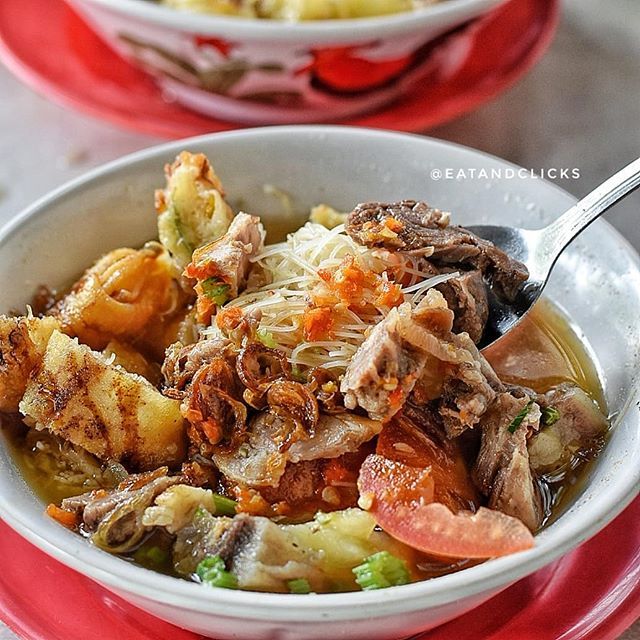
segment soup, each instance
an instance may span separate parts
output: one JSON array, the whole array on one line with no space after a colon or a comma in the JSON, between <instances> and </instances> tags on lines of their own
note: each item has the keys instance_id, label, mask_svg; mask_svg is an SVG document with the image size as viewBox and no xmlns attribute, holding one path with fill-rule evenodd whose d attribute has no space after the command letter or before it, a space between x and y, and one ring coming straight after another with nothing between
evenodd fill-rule
<instances>
[{"instance_id":1,"label":"soup","mask_svg":"<svg viewBox=\"0 0 640 640\"><path fill-rule=\"evenodd\" d=\"M310 221L278 243L270 244L259 217L232 211L221 184L204 156L183 152L167 170L167 187L156 193L159 238L138 249L120 248L102 257L64 294L39 295L32 315L0 319L0 406L5 430L25 478L46 504L49 516L101 548L146 567L214 587L298 593L377 589L432 578L491 558L528 549L535 544L534 534L561 511L567 495L583 480L585 467L599 452L609 424L595 364L566 317L550 301L542 301L508 337L483 353L477 350L488 315L487 286L508 301L527 278L526 267L464 229L450 225L448 214L421 202L361 203L348 215L321 204L311 212Z\"/></svg>"}]
</instances>

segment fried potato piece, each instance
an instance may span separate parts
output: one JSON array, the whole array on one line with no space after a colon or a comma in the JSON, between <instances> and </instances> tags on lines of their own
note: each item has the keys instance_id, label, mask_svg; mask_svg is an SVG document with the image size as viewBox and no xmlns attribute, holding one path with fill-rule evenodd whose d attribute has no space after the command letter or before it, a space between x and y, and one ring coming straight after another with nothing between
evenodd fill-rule
<instances>
[{"instance_id":1,"label":"fried potato piece","mask_svg":"<svg viewBox=\"0 0 640 640\"><path fill-rule=\"evenodd\" d=\"M52 332L59 327L59 323L53 318L8 317L3 315L0 319L0 412L13 413L18 412L18 405L24 393L29 375L41 360Z\"/></svg>"},{"instance_id":2,"label":"fried potato piece","mask_svg":"<svg viewBox=\"0 0 640 640\"><path fill-rule=\"evenodd\" d=\"M191 261L192 252L197 248L222 236L227 230L234 216L233 211L224 198L224 191L221 183L204 154L192 154L184 150L177 157L174 163L165 167L165 173L167 182L165 190L157 190L155 196L160 241L173 256L181 270Z\"/></svg>"},{"instance_id":3,"label":"fried potato piece","mask_svg":"<svg viewBox=\"0 0 640 640\"><path fill-rule=\"evenodd\" d=\"M128 372L140 375L157 387L161 380L161 371L160 367L157 363L151 362L138 351L130 345L116 340L111 340L103 351L103 353L108 359L112 358L112 363L120 366Z\"/></svg>"},{"instance_id":4,"label":"fried potato piece","mask_svg":"<svg viewBox=\"0 0 640 640\"><path fill-rule=\"evenodd\" d=\"M153 469L162 465L173 465L183 460L185 452L185 428L178 402L165 397L143 378L107 363L104 357L58 331L54 331L48 343L40 369L28 382L20 410L36 428L49 430L61 438L85 449L102 460L118 460L139 469Z\"/></svg>"},{"instance_id":5,"label":"fried potato piece","mask_svg":"<svg viewBox=\"0 0 640 640\"><path fill-rule=\"evenodd\" d=\"M124 248L109 252L87 271L66 296L52 309L51 314L61 322L63 332L100 351L114 338L128 343L144 340L144 334L174 315L183 301L184 295L174 277L175 272L168 254L156 243L151 243L140 250Z\"/></svg>"}]
</instances>

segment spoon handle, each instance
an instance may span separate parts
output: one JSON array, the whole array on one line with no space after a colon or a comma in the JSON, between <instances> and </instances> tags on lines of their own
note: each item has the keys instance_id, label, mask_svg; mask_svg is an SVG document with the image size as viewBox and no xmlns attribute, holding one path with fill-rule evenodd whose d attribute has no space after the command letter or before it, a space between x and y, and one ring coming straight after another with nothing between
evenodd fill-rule
<instances>
[{"instance_id":1,"label":"spoon handle","mask_svg":"<svg viewBox=\"0 0 640 640\"><path fill-rule=\"evenodd\" d=\"M547 247L546 253L552 264L568 244L585 228L616 203L640 186L640 157L619 171L587 195L544 230L544 242Z\"/></svg>"}]
</instances>

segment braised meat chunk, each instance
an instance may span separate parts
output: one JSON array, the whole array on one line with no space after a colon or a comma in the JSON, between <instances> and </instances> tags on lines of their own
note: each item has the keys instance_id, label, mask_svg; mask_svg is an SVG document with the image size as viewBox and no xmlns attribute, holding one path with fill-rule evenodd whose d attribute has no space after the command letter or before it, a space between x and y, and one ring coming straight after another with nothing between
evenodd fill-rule
<instances>
[{"instance_id":1,"label":"braised meat chunk","mask_svg":"<svg viewBox=\"0 0 640 640\"><path fill-rule=\"evenodd\" d=\"M447 367L444 373L441 395L438 406L448 437L456 437L469 428L473 428L485 413L498 392L502 390L502 384L487 361L467 334L452 335L452 343L459 355L459 362L454 366Z\"/></svg>"},{"instance_id":2,"label":"braised meat chunk","mask_svg":"<svg viewBox=\"0 0 640 640\"><path fill-rule=\"evenodd\" d=\"M569 469L577 457L586 458L592 456L603 445L603 438L608 426L607 419L593 400L586 392L575 384L564 383L537 397L537 401L542 409L542 428L531 439L528 445L532 468L539 474L555 474Z\"/></svg>"},{"instance_id":3,"label":"braised meat chunk","mask_svg":"<svg viewBox=\"0 0 640 640\"><path fill-rule=\"evenodd\" d=\"M437 286L438 290L443 294L449 307L454 313L453 332L458 333L466 332L476 345L482 337L489 314L487 291L481 272L477 270L470 270Z\"/></svg>"},{"instance_id":4,"label":"braised meat chunk","mask_svg":"<svg viewBox=\"0 0 640 640\"><path fill-rule=\"evenodd\" d=\"M382 247L393 250L418 252L427 256L432 254L435 247L433 240L437 232L446 229L449 223L449 214L431 207L427 203L410 200L404 200L397 203L379 203L375 202L359 204L348 216L346 226L347 233L356 241L367 247Z\"/></svg>"},{"instance_id":5,"label":"braised meat chunk","mask_svg":"<svg viewBox=\"0 0 640 640\"><path fill-rule=\"evenodd\" d=\"M186 481L182 476L168 476L168 468L162 467L154 471L129 477L112 491L96 491L63 500L61 506L63 510L73 513L82 521L84 529L91 534L93 543L104 549L116 553L121 553L135 547L149 530L142 522L145 509L153 503L154 499L170 487Z\"/></svg>"},{"instance_id":6,"label":"braised meat chunk","mask_svg":"<svg viewBox=\"0 0 640 640\"><path fill-rule=\"evenodd\" d=\"M239 212L233 220L226 234L220 238L198 248L193 253L192 260L185 270L185 275L198 281L195 290L198 295L198 313L201 321L208 322L216 305L222 304L229 299L235 298L246 286L252 259L263 249L264 229L258 217Z\"/></svg>"},{"instance_id":7,"label":"braised meat chunk","mask_svg":"<svg viewBox=\"0 0 640 640\"><path fill-rule=\"evenodd\" d=\"M340 388L344 396L345 406L349 409L354 409L358 406L365 410L372 419L383 420L389 418L401 408L420 375L426 363L428 352L414 343L413 339L416 331L423 331L411 317L411 309L404 305L397 309L392 309L385 319L375 327L356 353L347 369Z\"/></svg>"},{"instance_id":8,"label":"braised meat chunk","mask_svg":"<svg viewBox=\"0 0 640 640\"><path fill-rule=\"evenodd\" d=\"M476 424L487 409L501 383L467 334L452 334L453 315L441 293L431 289L420 304L413 311L407 304L391 311L382 323L377 325L356 353L346 371L341 387L346 407L350 409L363 408L372 419L386 420L392 417L410 398L419 407L435 400L449 436L454 437Z\"/></svg>"},{"instance_id":9,"label":"braised meat chunk","mask_svg":"<svg viewBox=\"0 0 640 640\"><path fill-rule=\"evenodd\" d=\"M407 200L397 203L366 203L358 205L349 215L346 227L348 233L353 239L367 247L382 247L392 250L424 254L435 264L440 266L463 265L479 269L485 278L491 281L495 292L508 300L512 300L528 277L528 271L524 265L510 257L491 243L480 238L462 227L448 226L449 216L423 202Z\"/></svg>"},{"instance_id":10,"label":"braised meat chunk","mask_svg":"<svg viewBox=\"0 0 640 640\"><path fill-rule=\"evenodd\" d=\"M532 531L537 530L542 522L543 514L541 496L530 465L527 441L530 432L538 430L540 415L539 406L527 396L516 398L509 393L500 393L481 421L482 436L481 447L474 470L474 477L479 488L489 499L489 507L518 518Z\"/></svg>"}]
</instances>

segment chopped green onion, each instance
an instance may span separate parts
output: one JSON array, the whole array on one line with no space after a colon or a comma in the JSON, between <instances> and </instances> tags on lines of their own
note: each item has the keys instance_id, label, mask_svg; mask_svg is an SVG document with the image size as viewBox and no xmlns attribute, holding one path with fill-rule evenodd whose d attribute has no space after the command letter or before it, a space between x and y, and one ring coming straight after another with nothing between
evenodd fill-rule
<instances>
[{"instance_id":1,"label":"chopped green onion","mask_svg":"<svg viewBox=\"0 0 640 640\"><path fill-rule=\"evenodd\" d=\"M203 294L217 305L223 305L228 300L230 287L228 284L221 283L220 281L213 277L205 280L201 283Z\"/></svg>"},{"instance_id":2,"label":"chopped green onion","mask_svg":"<svg viewBox=\"0 0 640 640\"><path fill-rule=\"evenodd\" d=\"M134 559L141 564L144 564L156 566L162 566L168 561L168 552L158 546L144 547L139 548L134 555Z\"/></svg>"},{"instance_id":3,"label":"chopped green onion","mask_svg":"<svg viewBox=\"0 0 640 640\"><path fill-rule=\"evenodd\" d=\"M201 520L210 516L211 516L211 513L201 505L200 506L199 505L194 513L193 520L194 524Z\"/></svg>"},{"instance_id":4,"label":"chopped green onion","mask_svg":"<svg viewBox=\"0 0 640 640\"><path fill-rule=\"evenodd\" d=\"M236 589L238 585L236 576L225 569L225 562L218 556L207 556L197 565L196 574L201 582L210 586L231 589Z\"/></svg>"},{"instance_id":5,"label":"chopped green onion","mask_svg":"<svg viewBox=\"0 0 640 640\"><path fill-rule=\"evenodd\" d=\"M215 507L215 514L218 515L228 516L232 516L236 514L236 510L237 502L231 499L226 497L219 494L213 493L213 499Z\"/></svg>"},{"instance_id":6,"label":"chopped green onion","mask_svg":"<svg viewBox=\"0 0 640 640\"><path fill-rule=\"evenodd\" d=\"M406 564L403 560L392 555L386 551L381 551L370 556L360 565L357 566L352 570L355 575L355 582L364 590L372 590L407 584L410 580L410 574Z\"/></svg>"},{"instance_id":7,"label":"chopped green onion","mask_svg":"<svg viewBox=\"0 0 640 640\"><path fill-rule=\"evenodd\" d=\"M257 336L260 341L264 345L269 348L277 348L278 346L277 342L276 342L272 333L264 329L258 329Z\"/></svg>"},{"instance_id":8,"label":"chopped green onion","mask_svg":"<svg viewBox=\"0 0 640 640\"><path fill-rule=\"evenodd\" d=\"M527 404L516 416L509 425L508 430L510 433L514 434L517 429L522 423L528 414L534 402L535 401L531 400Z\"/></svg>"},{"instance_id":9,"label":"chopped green onion","mask_svg":"<svg viewBox=\"0 0 640 640\"><path fill-rule=\"evenodd\" d=\"M303 578L289 580L287 584L289 588L291 594L309 594L311 591L311 587L307 579Z\"/></svg>"},{"instance_id":10,"label":"chopped green onion","mask_svg":"<svg viewBox=\"0 0 640 640\"><path fill-rule=\"evenodd\" d=\"M182 244L186 251L184 251L190 255L193 253L193 248L189 242L186 238L185 230L181 219L177 211L174 206L173 211L173 220L176 230L178 237L178 244Z\"/></svg>"},{"instance_id":11,"label":"chopped green onion","mask_svg":"<svg viewBox=\"0 0 640 640\"><path fill-rule=\"evenodd\" d=\"M300 382L304 383L308 381L308 377L297 365L293 365L292 368L291 374L294 380Z\"/></svg>"},{"instance_id":12,"label":"chopped green onion","mask_svg":"<svg viewBox=\"0 0 640 640\"><path fill-rule=\"evenodd\" d=\"M148 551L146 555L154 563L159 565L164 564L167 560L168 556L167 552L163 549L157 546L152 546Z\"/></svg>"},{"instance_id":13,"label":"chopped green onion","mask_svg":"<svg viewBox=\"0 0 640 640\"><path fill-rule=\"evenodd\" d=\"M550 426L557 422L560 418L560 412L556 408L552 407L546 407L541 410L542 416L541 421L544 426Z\"/></svg>"}]
</instances>

